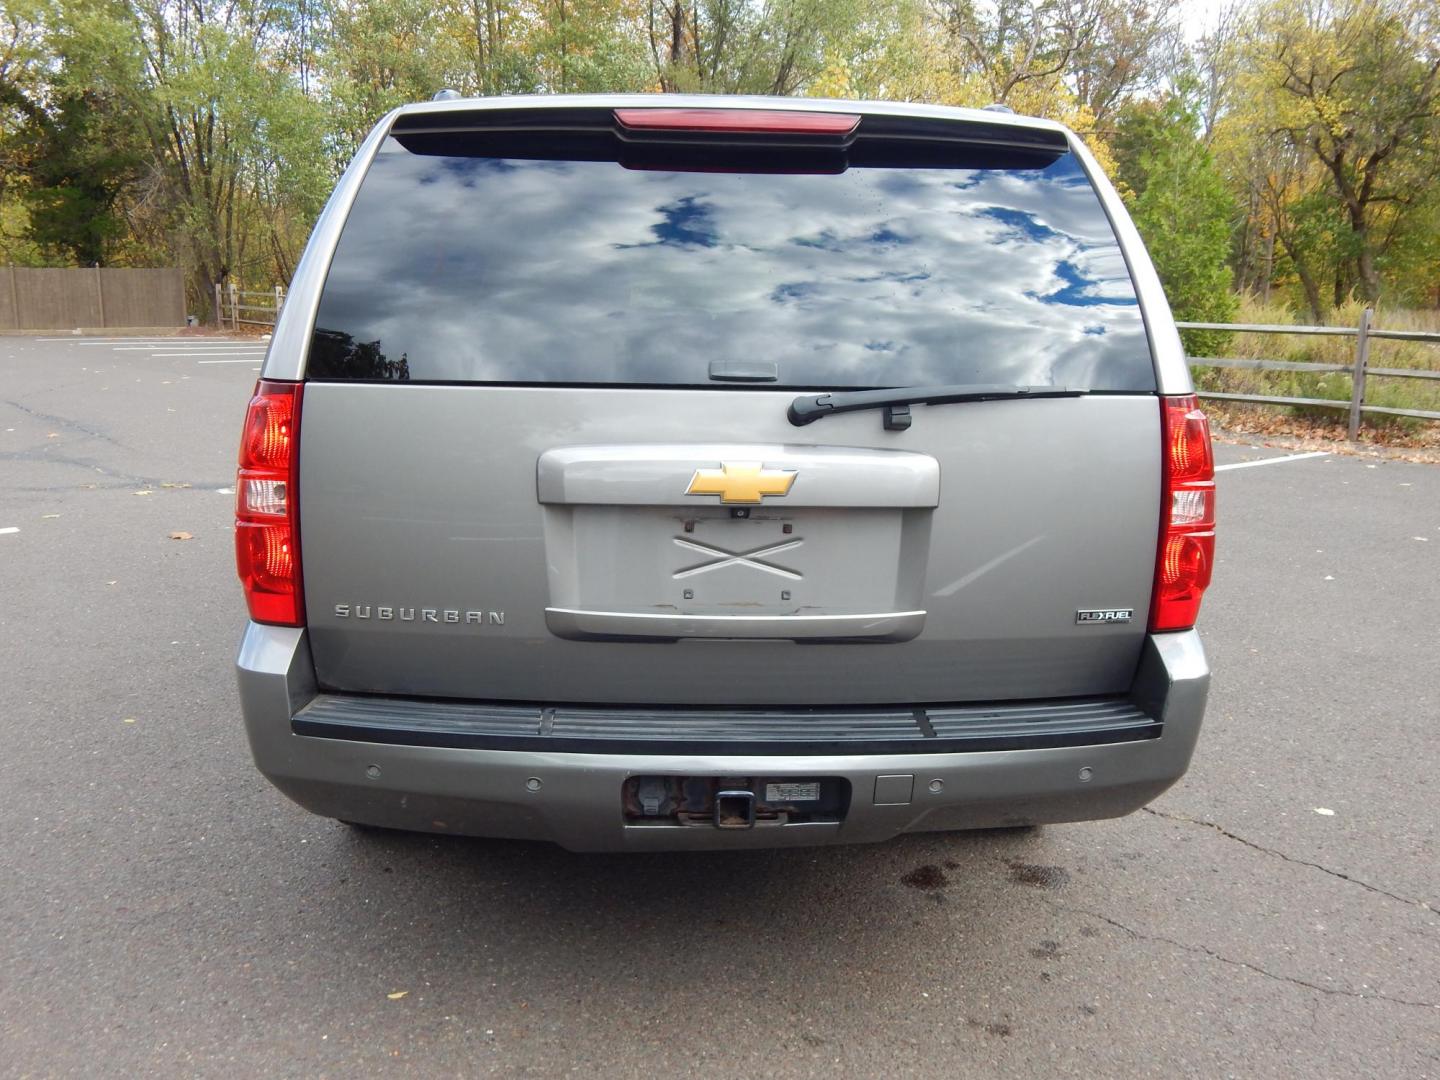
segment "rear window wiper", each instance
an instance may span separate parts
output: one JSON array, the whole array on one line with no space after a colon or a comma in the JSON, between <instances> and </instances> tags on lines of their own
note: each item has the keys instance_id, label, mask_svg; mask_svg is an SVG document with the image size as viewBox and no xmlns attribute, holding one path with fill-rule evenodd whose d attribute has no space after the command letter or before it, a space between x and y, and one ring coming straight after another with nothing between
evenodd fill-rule
<instances>
[{"instance_id":1,"label":"rear window wiper","mask_svg":"<svg viewBox=\"0 0 1440 1080\"><path fill-rule=\"evenodd\" d=\"M903 387L830 393L797 397L788 406L788 418L794 426L804 426L829 415L878 408L887 408L886 427L894 431L909 427L909 404L934 404L1015 399L1074 397L1087 394L1088 390L1055 386L1035 386L959 384L952 385Z\"/></svg>"}]
</instances>

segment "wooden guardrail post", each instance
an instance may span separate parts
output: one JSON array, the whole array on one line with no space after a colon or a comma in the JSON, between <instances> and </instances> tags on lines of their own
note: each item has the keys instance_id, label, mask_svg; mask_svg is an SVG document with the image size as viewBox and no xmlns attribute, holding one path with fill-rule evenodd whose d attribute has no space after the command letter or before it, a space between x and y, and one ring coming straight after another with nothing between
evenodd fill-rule
<instances>
[{"instance_id":1,"label":"wooden guardrail post","mask_svg":"<svg viewBox=\"0 0 1440 1080\"><path fill-rule=\"evenodd\" d=\"M1367 306L1363 309L1358 328L1352 377L1352 394L1349 413L1348 437L1351 442L1357 440L1361 423L1369 349L1369 335L1373 318L1373 309Z\"/></svg>"},{"instance_id":2,"label":"wooden guardrail post","mask_svg":"<svg viewBox=\"0 0 1440 1080\"><path fill-rule=\"evenodd\" d=\"M234 281L232 279L228 284L228 289L230 306L231 330L237 330L239 322L238 317L239 306L238 289Z\"/></svg>"},{"instance_id":3,"label":"wooden guardrail post","mask_svg":"<svg viewBox=\"0 0 1440 1080\"><path fill-rule=\"evenodd\" d=\"M217 282L214 285L214 315L215 325L217 329L223 329L223 312L222 289L221 283Z\"/></svg>"}]
</instances>

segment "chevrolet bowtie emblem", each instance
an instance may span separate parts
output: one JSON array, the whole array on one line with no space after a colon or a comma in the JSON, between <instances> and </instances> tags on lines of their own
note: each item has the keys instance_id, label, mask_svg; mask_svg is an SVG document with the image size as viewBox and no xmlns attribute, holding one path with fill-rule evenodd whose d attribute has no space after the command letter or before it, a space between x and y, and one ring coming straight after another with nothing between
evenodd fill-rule
<instances>
[{"instance_id":1,"label":"chevrolet bowtie emblem","mask_svg":"<svg viewBox=\"0 0 1440 1080\"><path fill-rule=\"evenodd\" d=\"M785 496L789 491L798 472L794 470L765 470L760 462L724 462L719 469L697 469L686 491L686 495L719 495L722 504L760 504L764 496Z\"/></svg>"}]
</instances>

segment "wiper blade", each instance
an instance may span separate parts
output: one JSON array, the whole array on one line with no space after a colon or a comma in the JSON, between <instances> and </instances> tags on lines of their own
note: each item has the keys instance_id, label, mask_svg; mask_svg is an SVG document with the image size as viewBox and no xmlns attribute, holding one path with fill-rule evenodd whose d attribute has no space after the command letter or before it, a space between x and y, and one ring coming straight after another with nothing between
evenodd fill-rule
<instances>
[{"instance_id":1,"label":"wiper blade","mask_svg":"<svg viewBox=\"0 0 1440 1080\"><path fill-rule=\"evenodd\" d=\"M793 426L803 426L829 415L870 409L913 404L936 404L1013 399L1075 397L1087 394L1089 390L1054 386L1035 386L958 384L935 386L905 387L870 390L837 392L796 397L788 408L788 417Z\"/></svg>"}]
</instances>

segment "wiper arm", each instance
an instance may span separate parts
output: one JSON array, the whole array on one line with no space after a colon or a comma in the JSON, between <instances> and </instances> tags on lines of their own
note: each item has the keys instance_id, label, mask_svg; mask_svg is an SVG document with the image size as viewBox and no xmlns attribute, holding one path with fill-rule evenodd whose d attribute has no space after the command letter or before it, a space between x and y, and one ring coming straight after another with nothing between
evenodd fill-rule
<instances>
[{"instance_id":1,"label":"wiper arm","mask_svg":"<svg viewBox=\"0 0 1440 1080\"><path fill-rule=\"evenodd\" d=\"M793 426L803 426L829 415L862 410L922 403L931 405L948 403L1013 399L1074 397L1085 395L1088 390L1054 386L1027 386L972 384L906 387L869 390L837 392L796 397L788 407L788 417Z\"/></svg>"}]
</instances>

